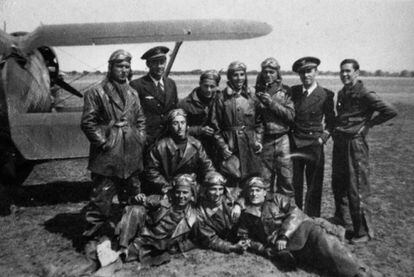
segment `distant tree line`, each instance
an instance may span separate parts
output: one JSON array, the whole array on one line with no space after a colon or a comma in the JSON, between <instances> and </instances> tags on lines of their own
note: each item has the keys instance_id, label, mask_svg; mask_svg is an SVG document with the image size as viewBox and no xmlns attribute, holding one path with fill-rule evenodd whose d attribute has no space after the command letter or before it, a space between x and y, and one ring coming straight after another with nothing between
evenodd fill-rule
<instances>
[{"instance_id":1,"label":"distant tree line","mask_svg":"<svg viewBox=\"0 0 414 277\"><path fill-rule=\"evenodd\" d=\"M373 72L369 71L361 70L360 72L360 76L373 77L409 77L414 78L414 71L404 70L397 72L390 72L381 70L377 70ZM170 75L199 75L203 72L200 68L195 70L187 71L172 71ZM81 72L75 71L63 72L66 74L74 75L81 74L85 75L90 74L101 75L106 74L106 71L87 71L85 70ZM338 76L340 72L332 71L319 71L319 75L326 76ZM135 75L143 75L147 73L147 71L139 70L134 70L133 73ZM282 75L295 75L296 73L289 71L285 71L281 70ZM252 70L247 72L248 75L258 75L258 70ZM227 72L223 71L220 73L224 74Z\"/></svg>"}]
</instances>

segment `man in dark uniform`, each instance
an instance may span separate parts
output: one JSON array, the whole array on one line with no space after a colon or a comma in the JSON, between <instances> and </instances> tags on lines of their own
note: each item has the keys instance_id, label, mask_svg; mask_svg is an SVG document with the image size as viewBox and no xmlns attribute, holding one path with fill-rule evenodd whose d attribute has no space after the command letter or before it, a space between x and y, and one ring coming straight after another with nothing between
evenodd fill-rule
<instances>
[{"instance_id":1,"label":"man in dark uniform","mask_svg":"<svg viewBox=\"0 0 414 277\"><path fill-rule=\"evenodd\" d=\"M166 117L169 111L176 108L178 103L176 83L173 80L164 76L164 73L167 62L166 53L170 50L166 47L162 46L158 46L150 49L142 55L141 59L146 60L146 64L149 69L149 73L141 78L132 81L130 85L138 92L146 119L147 146L151 146L155 141L164 127Z\"/></svg>"},{"instance_id":2,"label":"man in dark uniform","mask_svg":"<svg viewBox=\"0 0 414 277\"><path fill-rule=\"evenodd\" d=\"M367 90L358 78L359 74L359 65L357 61L353 59L344 59L340 65L340 77L344 85L343 89L338 92L337 111L337 115L333 134L334 146L333 151L332 174L332 185L335 201L335 218L338 223L344 225L346 224L344 215L348 200L351 217L353 225L353 237L350 241L354 243L365 242L372 238L374 234L370 217L369 202L370 187L369 182L369 165L368 146L366 140L366 136L369 129L386 121L396 116L397 112L388 104L384 102L373 92ZM373 116L376 111L377 115Z\"/></svg>"},{"instance_id":3,"label":"man in dark uniform","mask_svg":"<svg viewBox=\"0 0 414 277\"><path fill-rule=\"evenodd\" d=\"M317 67L320 63L320 59L313 57L305 57L296 61L292 67L293 71L299 73L302 85L292 86L292 98L295 108L295 118L292 133L293 148L294 152L293 167L293 184L295 191L295 198L297 206L302 209L303 198L304 172L306 177L307 189L304 212L310 216L320 217L322 189L324 172L324 145L330 136L333 126L335 117L334 110L334 93L318 85L316 81L317 71ZM325 125L323 127L323 117Z\"/></svg>"},{"instance_id":4,"label":"man in dark uniform","mask_svg":"<svg viewBox=\"0 0 414 277\"><path fill-rule=\"evenodd\" d=\"M189 131L189 135L193 136L202 142L204 148L210 158L214 163L217 159L217 153L215 145L214 130L209 124L209 117L212 106L214 103L216 93L219 89L218 86L221 78L219 73L215 70L208 70L203 72L200 76L199 86L193 90L190 94L179 102L178 106L184 110L187 114L187 119Z\"/></svg>"},{"instance_id":5,"label":"man in dark uniform","mask_svg":"<svg viewBox=\"0 0 414 277\"><path fill-rule=\"evenodd\" d=\"M257 109L262 115L264 123L263 149L261 154L263 163L262 171L261 175L271 184L271 191L280 193L291 196L294 194L292 183L293 167L290 157L290 145L288 133L291 125L294 120L294 105L290 97L290 88L282 83L282 79L280 71L280 66L277 60L273 58L266 58L261 65L262 69L258 76L256 84L256 95L261 102Z\"/></svg>"},{"instance_id":6,"label":"man in dark uniform","mask_svg":"<svg viewBox=\"0 0 414 277\"><path fill-rule=\"evenodd\" d=\"M238 235L240 239L249 242L248 250L253 252L275 260L277 262L290 261L292 267L297 262L307 264L313 267L329 272L329 276L347 276L351 277L360 276L370 276L367 268L363 266L337 238L326 233L323 228L307 217L293 202L291 198L281 194L272 194L267 192L269 184L259 177L254 177L247 181L246 190L247 195L246 208L242 213L239 222Z\"/></svg>"},{"instance_id":7,"label":"man in dark uniform","mask_svg":"<svg viewBox=\"0 0 414 277\"><path fill-rule=\"evenodd\" d=\"M212 162L207 155L200 141L189 135L188 134L186 115L185 111L181 109L174 109L169 112L167 118L166 122L168 129L166 136L159 139L151 149L146 162L147 166L145 170L145 177L147 181L147 186L145 192L148 194L165 194L170 190L172 181L177 175L187 173L196 173L200 184L204 178L205 174L215 170Z\"/></svg>"},{"instance_id":8,"label":"man in dark uniform","mask_svg":"<svg viewBox=\"0 0 414 277\"><path fill-rule=\"evenodd\" d=\"M91 194L89 203L85 208L86 219L90 224L90 228L83 234L87 236L95 236L97 231L108 222L109 218L113 215L112 202L113 197L117 194L121 203L126 203L129 197L133 197L141 192L141 186L138 176L143 169L142 151L145 141L145 117L137 93L128 83L131 71L130 65L131 55L124 50L117 50L110 57L108 63L108 76L98 85L86 92L84 99L84 108L81 121L81 127L91 144L88 168L92 173L92 179L94 183L94 188Z\"/></svg>"}]
</instances>

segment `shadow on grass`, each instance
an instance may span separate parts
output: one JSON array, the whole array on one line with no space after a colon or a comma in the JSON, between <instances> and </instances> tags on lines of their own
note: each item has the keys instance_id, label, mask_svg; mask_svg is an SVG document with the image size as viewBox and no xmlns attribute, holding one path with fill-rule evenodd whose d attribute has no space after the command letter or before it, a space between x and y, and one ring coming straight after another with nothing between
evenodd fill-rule
<instances>
[{"instance_id":1,"label":"shadow on grass","mask_svg":"<svg viewBox=\"0 0 414 277\"><path fill-rule=\"evenodd\" d=\"M89 200L89 195L92 189L92 182L55 182L42 185L22 186L17 187L13 193L14 202L19 206L24 206L28 207L32 206L51 205L62 203L75 203Z\"/></svg>"}]
</instances>

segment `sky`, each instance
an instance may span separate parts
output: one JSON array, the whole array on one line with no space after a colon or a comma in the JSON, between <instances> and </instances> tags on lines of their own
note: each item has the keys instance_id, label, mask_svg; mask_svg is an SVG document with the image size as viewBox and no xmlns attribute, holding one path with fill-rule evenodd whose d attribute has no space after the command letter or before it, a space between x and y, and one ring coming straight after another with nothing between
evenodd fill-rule
<instances>
[{"instance_id":1,"label":"sky","mask_svg":"<svg viewBox=\"0 0 414 277\"><path fill-rule=\"evenodd\" d=\"M259 70L261 61L268 57L275 57L280 63L283 70L290 70L294 61L303 56L315 56L321 59L320 71L338 71L339 63L345 58L355 58L360 62L362 70L374 71L378 69L393 72L398 72L405 69L414 71L414 0L350 0L346 1L334 0L175 0L167 1L151 0L0 0L0 19L7 32L20 31L33 31L38 25L95 22L112 22L181 19L243 19L256 20L268 23L274 28L268 36L248 40L222 41L184 42L176 59L173 70L214 69L226 69L229 63L235 60L243 61L250 70ZM106 70L108 57L115 49L124 48L133 54L132 68L136 70L146 70L145 62L138 59L146 50L160 43L138 44L101 46L61 47L55 48L61 69L66 71L75 70L81 71ZM173 48L173 41L160 44Z\"/></svg>"}]
</instances>

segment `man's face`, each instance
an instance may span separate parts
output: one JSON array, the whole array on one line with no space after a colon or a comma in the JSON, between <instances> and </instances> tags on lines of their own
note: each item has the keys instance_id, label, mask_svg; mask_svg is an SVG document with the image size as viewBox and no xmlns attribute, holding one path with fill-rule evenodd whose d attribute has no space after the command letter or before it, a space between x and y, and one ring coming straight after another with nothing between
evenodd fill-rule
<instances>
[{"instance_id":1,"label":"man's face","mask_svg":"<svg viewBox=\"0 0 414 277\"><path fill-rule=\"evenodd\" d=\"M317 75L317 70L314 66L313 68L308 68L303 70L299 72L299 74L301 81L305 88L309 88L315 81L315 79Z\"/></svg>"},{"instance_id":2,"label":"man's face","mask_svg":"<svg viewBox=\"0 0 414 277\"><path fill-rule=\"evenodd\" d=\"M174 200L174 204L180 207L184 207L188 205L188 204L191 200L192 194L191 188L187 186L178 186L178 187L174 189L174 194L173 192Z\"/></svg>"},{"instance_id":3,"label":"man's face","mask_svg":"<svg viewBox=\"0 0 414 277\"><path fill-rule=\"evenodd\" d=\"M146 63L149 69L149 72L152 77L157 80L161 79L164 73L166 65L166 58L164 57L163 57L155 59L149 60Z\"/></svg>"},{"instance_id":4,"label":"man's face","mask_svg":"<svg viewBox=\"0 0 414 277\"><path fill-rule=\"evenodd\" d=\"M274 69L269 67L266 67L262 69L261 73L264 80L266 84L270 84L276 81L278 77L278 73L277 70Z\"/></svg>"},{"instance_id":5,"label":"man's face","mask_svg":"<svg viewBox=\"0 0 414 277\"><path fill-rule=\"evenodd\" d=\"M231 78L231 82L234 87L238 90L242 88L246 80L246 74L244 70L237 70L233 72L234 73L230 76Z\"/></svg>"},{"instance_id":6,"label":"man's face","mask_svg":"<svg viewBox=\"0 0 414 277\"><path fill-rule=\"evenodd\" d=\"M187 125L186 118L183 116L179 115L175 117L171 123L172 133L173 131L174 135L178 137L183 139L186 137Z\"/></svg>"},{"instance_id":7,"label":"man's face","mask_svg":"<svg viewBox=\"0 0 414 277\"><path fill-rule=\"evenodd\" d=\"M345 63L347 64L343 64L340 69L340 76L341 80L345 86L353 86L356 82L359 75L359 70L355 70L352 63Z\"/></svg>"},{"instance_id":8,"label":"man's face","mask_svg":"<svg viewBox=\"0 0 414 277\"><path fill-rule=\"evenodd\" d=\"M130 63L127 61L121 61L123 62L118 62L114 63L111 67L111 78L116 81L119 82L125 82L127 79L131 69L130 67Z\"/></svg>"},{"instance_id":9,"label":"man's face","mask_svg":"<svg viewBox=\"0 0 414 277\"><path fill-rule=\"evenodd\" d=\"M224 187L221 185L212 185L214 186L210 186L207 191L207 197L208 201L215 203L219 202L221 200L224 193Z\"/></svg>"},{"instance_id":10,"label":"man's face","mask_svg":"<svg viewBox=\"0 0 414 277\"><path fill-rule=\"evenodd\" d=\"M263 203L265 201L266 191L264 188L256 187L252 186L254 187L250 187L248 191L248 198L249 196L250 203L255 205Z\"/></svg>"},{"instance_id":11,"label":"man's face","mask_svg":"<svg viewBox=\"0 0 414 277\"><path fill-rule=\"evenodd\" d=\"M217 83L213 80L209 79L205 79L200 83L200 87L202 95L207 98L211 98L213 95L214 91L218 90L217 89Z\"/></svg>"}]
</instances>

